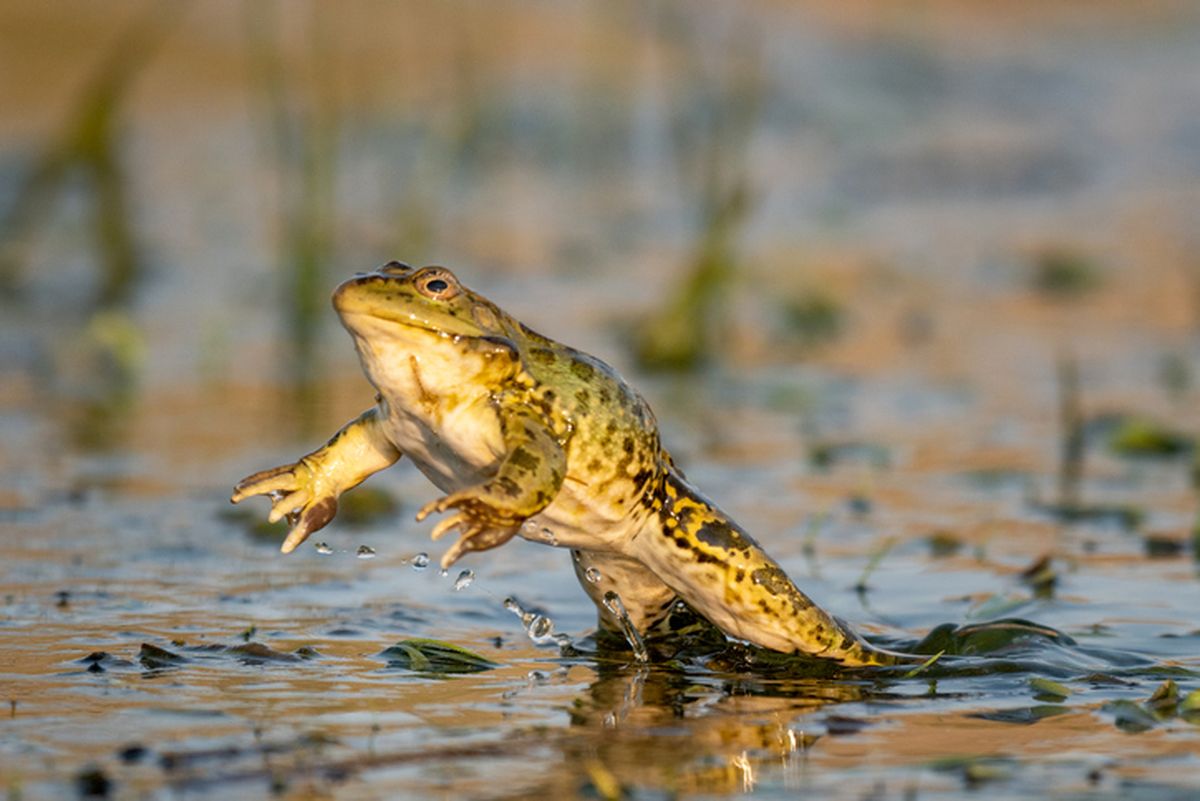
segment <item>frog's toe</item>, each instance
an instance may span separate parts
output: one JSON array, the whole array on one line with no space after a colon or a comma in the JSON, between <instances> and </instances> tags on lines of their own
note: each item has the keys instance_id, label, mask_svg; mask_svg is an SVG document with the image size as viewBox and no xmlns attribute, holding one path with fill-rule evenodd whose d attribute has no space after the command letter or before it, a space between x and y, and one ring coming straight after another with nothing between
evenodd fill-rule
<instances>
[{"instance_id":1,"label":"frog's toe","mask_svg":"<svg viewBox=\"0 0 1200 801\"><path fill-rule=\"evenodd\" d=\"M333 497L327 497L308 505L295 515L294 524L281 546L281 552L286 554L291 552L308 538L311 534L327 525L335 516L337 509L337 500Z\"/></svg>"},{"instance_id":2,"label":"frog's toe","mask_svg":"<svg viewBox=\"0 0 1200 801\"><path fill-rule=\"evenodd\" d=\"M473 526L464 530L459 538L443 556L441 560L441 569L447 569L452 565L463 555L468 552L488 550L504 544L516 534L517 528L498 529L479 526Z\"/></svg>"},{"instance_id":3,"label":"frog's toe","mask_svg":"<svg viewBox=\"0 0 1200 801\"><path fill-rule=\"evenodd\" d=\"M253 496L269 494L275 492L290 492L297 489L298 480L295 473L296 465L284 465L254 473L238 482L231 497L231 502L236 503Z\"/></svg>"},{"instance_id":4,"label":"frog's toe","mask_svg":"<svg viewBox=\"0 0 1200 801\"><path fill-rule=\"evenodd\" d=\"M415 520L420 523L430 515L442 512L448 507L448 502L455 496L451 495L430 502L423 506L416 514ZM437 528L441 528L444 523Z\"/></svg>"},{"instance_id":5,"label":"frog's toe","mask_svg":"<svg viewBox=\"0 0 1200 801\"><path fill-rule=\"evenodd\" d=\"M437 540L448 532L457 527L462 527L464 537L471 531L468 517L465 513L459 512L444 519L435 526L430 535L432 540Z\"/></svg>"},{"instance_id":6,"label":"frog's toe","mask_svg":"<svg viewBox=\"0 0 1200 801\"><path fill-rule=\"evenodd\" d=\"M268 493L272 499L272 507L268 516L268 523L274 523L303 509L310 500L311 496L310 492L304 488L289 493L279 490L273 490Z\"/></svg>"}]
</instances>

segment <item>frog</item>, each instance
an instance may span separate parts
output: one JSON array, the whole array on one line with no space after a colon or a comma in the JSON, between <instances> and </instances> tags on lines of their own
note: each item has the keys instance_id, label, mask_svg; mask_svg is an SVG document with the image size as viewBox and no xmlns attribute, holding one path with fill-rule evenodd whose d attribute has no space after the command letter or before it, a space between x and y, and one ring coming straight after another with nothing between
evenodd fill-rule
<instances>
[{"instance_id":1,"label":"frog","mask_svg":"<svg viewBox=\"0 0 1200 801\"><path fill-rule=\"evenodd\" d=\"M829 660L851 667L895 664L898 655L872 646L805 594L747 531L689 481L661 441L657 420L646 400L604 361L534 331L462 282L451 270L435 264L418 268L392 261L343 281L332 294L333 308L351 337L365 375L375 390L375 403L335 433L324 445L291 463L251 474L236 485L231 502L264 495L272 500L268 520L290 523L280 551L289 553L335 518L339 496L406 456L443 495L419 508L417 522L443 514L430 533L433 540L457 534L439 562L444 571L468 554L498 548L516 537L570 550L578 581L597 609L600 630L620 633L628 625L645 637L661 629L681 603L729 637L770 650Z\"/></svg>"}]
</instances>

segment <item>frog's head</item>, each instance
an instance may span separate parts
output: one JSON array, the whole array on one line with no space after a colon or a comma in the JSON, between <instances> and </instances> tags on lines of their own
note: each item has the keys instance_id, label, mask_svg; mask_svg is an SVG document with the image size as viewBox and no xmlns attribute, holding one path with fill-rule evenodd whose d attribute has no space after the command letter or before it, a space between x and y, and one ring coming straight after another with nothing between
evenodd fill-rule
<instances>
[{"instance_id":1,"label":"frog's head","mask_svg":"<svg viewBox=\"0 0 1200 801\"><path fill-rule=\"evenodd\" d=\"M415 372L418 386L409 388L424 393L485 384L494 387L518 370L519 353L510 336L512 322L496 305L462 285L450 270L437 266L414 268L394 260L370 273L361 273L337 286L332 300L344 326L352 334L367 373L380 392L405 394Z\"/></svg>"},{"instance_id":2,"label":"frog's head","mask_svg":"<svg viewBox=\"0 0 1200 801\"><path fill-rule=\"evenodd\" d=\"M428 266L417 269L393 260L373 272L360 274L344 282L334 291L333 304L347 326L353 328L356 319L363 317L421 329L446 337L473 337L502 336L506 334L501 322L501 315L492 303L463 286L450 270L439 266Z\"/></svg>"}]
</instances>

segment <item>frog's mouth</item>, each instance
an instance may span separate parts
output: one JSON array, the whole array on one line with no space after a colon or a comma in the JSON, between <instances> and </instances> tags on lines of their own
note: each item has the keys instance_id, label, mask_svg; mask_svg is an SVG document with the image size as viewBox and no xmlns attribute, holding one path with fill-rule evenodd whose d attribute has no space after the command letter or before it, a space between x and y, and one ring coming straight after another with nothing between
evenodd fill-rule
<instances>
[{"instance_id":1,"label":"frog's mouth","mask_svg":"<svg viewBox=\"0 0 1200 801\"><path fill-rule=\"evenodd\" d=\"M379 324L395 326L450 340L481 336L481 332L472 324L461 321L452 312L436 322L419 313L419 305L412 302L411 288L403 275L397 275L385 268L378 272L358 275L341 283L333 292L332 303L344 326L357 336L370 336L376 333L393 336L399 333L393 328L386 332L371 332L371 328L379 329Z\"/></svg>"},{"instance_id":2,"label":"frog's mouth","mask_svg":"<svg viewBox=\"0 0 1200 801\"><path fill-rule=\"evenodd\" d=\"M393 324L409 328L419 329L431 333L441 333L429 323L413 313L405 313L399 293L388 288L401 283L390 276L376 273L355 276L339 284L332 296L333 306L345 325L353 333L363 327L360 321L373 321Z\"/></svg>"}]
</instances>

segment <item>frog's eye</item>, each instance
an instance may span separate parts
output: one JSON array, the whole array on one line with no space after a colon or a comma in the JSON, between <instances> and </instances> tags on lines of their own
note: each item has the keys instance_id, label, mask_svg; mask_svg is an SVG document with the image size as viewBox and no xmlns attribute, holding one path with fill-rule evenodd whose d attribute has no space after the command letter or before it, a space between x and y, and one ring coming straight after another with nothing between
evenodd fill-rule
<instances>
[{"instance_id":1,"label":"frog's eye","mask_svg":"<svg viewBox=\"0 0 1200 801\"><path fill-rule=\"evenodd\" d=\"M418 274L414 279L414 284L418 291L429 298L439 300L448 300L458 294L459 287L455 278L448 271L438 268L431 268Z\"/></svg>"}]
</instances>

